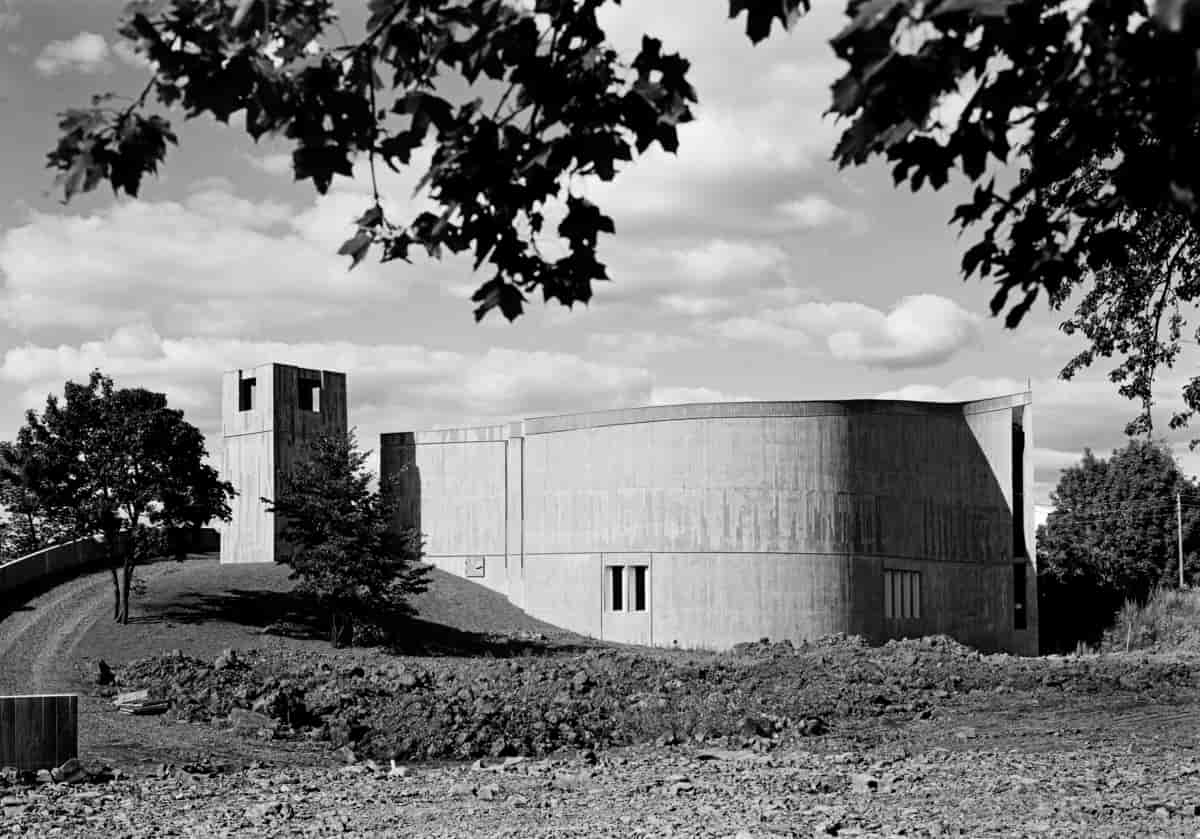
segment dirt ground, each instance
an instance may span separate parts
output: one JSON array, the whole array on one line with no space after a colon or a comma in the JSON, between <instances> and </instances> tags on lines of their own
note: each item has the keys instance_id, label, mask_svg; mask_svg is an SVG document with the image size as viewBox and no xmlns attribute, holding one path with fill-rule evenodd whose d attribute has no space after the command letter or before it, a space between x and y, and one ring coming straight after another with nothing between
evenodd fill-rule
<instances>
[{"instance_id":1,"label":"dirt ground","mask_svg":"<svg viewBox=\"0 0 1200 839\"><path fill-rule=\"evenodd\" d=\"M89 679L97 656L112 663L173 650L206 662L235 647L250 660L307 660L315 669L333 653L289 613L288 584L280 568L222 569L209 558L144 568L146 589L131 627L112 627L107 576L93 575L62 584L0 618L0 692L79 690L81 695L80 755L87 767L116 766L126 777L79 784L0 782L0 836L720 836L1200 836L1200 659L1186 652L1023 660L913 642L872 649L845 639L794 651L764 648L719 655L611 650L553 631L469 582L446 580L426 598L424 614L436 655L395 658L379 653L355 653L365 672L339 684L353 697L380 680L371 673L426 673L419 687L374 692L381 727L403 728L451 695L461 701L463 678L480 673L469 708L507 692L506 666L557 696L586 669L592 688L556 706L559 716L593 696L614 745L471 762L409 762L393 773L385 756L342 766L333 742L302 736L269 739L233 732L216 721L120 715ZM721 697L730 726L693 726L651 742L620 745L622 724L641 737L707 696ZM517 652L518 669L498 660L497 638L540 632L550 650ZM769 731L744 731L743 711L774 709L781 722ZM803 713L820 715L819 732L800 730ZM502 707L495 728L525 724ZM639 702L651 710L634 717L620 715ZM287 626L283 637L262 630ZM460 713L446 724L467 725Z\"/></svg>"}]
</instances>

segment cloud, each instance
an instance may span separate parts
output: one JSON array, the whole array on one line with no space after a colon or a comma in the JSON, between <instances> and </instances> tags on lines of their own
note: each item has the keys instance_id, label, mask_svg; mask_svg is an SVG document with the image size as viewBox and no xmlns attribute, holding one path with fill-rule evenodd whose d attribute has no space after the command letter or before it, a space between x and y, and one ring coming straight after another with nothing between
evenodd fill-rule
<instances>
[{"instance_id":1,"label":"cloud","mask_svg":"<svg viewBox=\"0 0 1200 839\"><path fill-rule=\"evenodd\" d=\"M122 62L136 69L148 70L155 67L155 63L137 51L132 43L123 39L118 39L113 44L112 51Z\"/></svg>"},{"instance_id":2,"label":"cloud","mask_svg":"<svg viewBox=\"0 0 1200 839\"><path fill-rule=\"evenodd\" d=\"M426 269L367 261L350 272L348 260L335 252L369 201L354 185L333 190L303 209L273 200L252 201L235 194L226 182L204 179L181 201L119 201L91 214L32 213L25 223L0 233L0 318L22 331L63 327L92 331L147 321L166 334L234 335L297 327L329 317L370 311L405 298L413 284L457 270L454 260Z\"/></svg>"},{"instance_id":3,"label":"cloud","mask_svg":"<svg viewBox=\"0 0 1200 839\"><path fill-rule=\"evenodd\" d=\"M624 240L624 247L608 255L609 273L614 282L596 286L600 305L655 303L669 311L691 317L708 316L727 311L755 291L786 288L790 281L790 256L781 247L768 241L715 236L709 239L690 239L671 244L660 243L640 244L633 238Z\"/></svg>"},{"instance_id":4,"label":"cloud","mask_svg":"<svg viewBox=\"0 0 1200 839\"><path fill-rule=\"evenodd\" d=\"M649 404L656 405L672 405L702 403L733 402L758 401L755 397L743 395L733 395L707 387L666 387L654 389L651 393Z\"/></svg>"},{"instance_id":5,"label":"cloud","mask_svg":"<svg viewBox=\"0 0 1200 839\"><path fill-rule=\"evenodd\" d=\"M773 274L779 271L788 261L786 253L775 245L741 241L730 241L723 239L715 239L700 246L672 252L670 256L690 282L695 282L708 287L717 286L749 276Z\"/></svg>"},{"instance_id":6,"label":"cloud","mask_svg":"<svg viewBox=\"0 0 1200 839\"><path fill-rule=\"evenodd\" d=\"M639 361L654 355L688 352L700 349L702 345L698 339L692 337L647 331L630 331L628 332L600 332L589 335L587 343L590 351L603 353L607 356Z\"/></svg>"},{"instance_id":7,"label":"cloud","mask_svg":"<svg viewBox=\"0 0 1200 839\"><path fill-rule=\"evenodd\" d=\"M634 365L601 363L568 353L491 348L480 352L445 351L414 344L372 344L347 341L282 342L196 337L169 339L145 324L120 328L104 339L73 345L43 346L28 344L7 350L0 361L0 381L17 389L19 407L41 408L48 393L60 393L65 380L84 381L94 367L112 376L118 386L145 386L162 392L211 438L218 433L221 372L271 361L347 372L351 397L350 418L365 445L372 446L379 433L445 425L454 426L541 415L683 401L720 401L730 397L706 388L659 387L649 369Z\"/></svg>"},{"instance_id":8,"label":"cloud","mask_svg":"<svg viewBox=\"0 0 1200 839\"><path fill-rule=\"evenodd\" d=\"M775 208L776 213L788 229L799 230L808 230L843 225L855 232L864 232L867 226L865 217L861 214L839 206L823 195L811 193L778 204Z\"/></svg>"},{"instance_id":9,"label":"cloud","mask_svg":"<svg viewBox=\"0 0 1200 839\"><path fill-rule=\"evenodd\" d=\"M0 33L12 31L16 30L20 26L21 20L21 15L17 10L17 0L3 0L0 3Z\"/></svg>"},{"instance_id":10,"label":"cloud","mask_svg":"<svg viewBox=\"0 0 1200 839\"><path fill-rule=\"evenodd\" d=\"M73 71L85 74L92 74L111 71L112 66L109 60L111 53L108 45L103 36L89 32L81 32L71 39L51 41L41 50L34 63L35 69L44 76L54 76L67 71Z\"/></svg>"},{"instance_id":11,"label":"cloud","mask_svg":"<svg viewBox=\"0 0 1200 839\"><path fill-rule=\"evenodd\" d=\"M943 386L923 384L912 384L878 394L875 398L914 401L943 402L960 402L977 400L1012 394L1026 392L1026 382L1008 377L988 377L965 376Z\"/></svg>"},{"instance_id":12,"label":"cloud","mask_svg":"<svg viewBox=\"0 0 1200 839\"><path fill-rule=\"evenodd\" d=\"M936 295L924 294L903 298L887 313L861 303L844 301L802 303L794 306L763 309L754 314L728 319L708 326L726 338L791 347L806 346L816 337L824 337L829 354L839 360L887 369L898 369L932 366L943 363L978 340L980 319L949 299Z\"/></svg>"},{"instance_id":13,"label":"cloud","mask_svg":"<svg viewBox=\"0 0 1200 839\"><path fill-rule=\"evenodd\" d=\"M245 155L246 160L255 168L268 174L279 176L292 175L293 171L292 162L292 155L288 153L275 153L264 155Z\"/></svg>"}]
</instances>

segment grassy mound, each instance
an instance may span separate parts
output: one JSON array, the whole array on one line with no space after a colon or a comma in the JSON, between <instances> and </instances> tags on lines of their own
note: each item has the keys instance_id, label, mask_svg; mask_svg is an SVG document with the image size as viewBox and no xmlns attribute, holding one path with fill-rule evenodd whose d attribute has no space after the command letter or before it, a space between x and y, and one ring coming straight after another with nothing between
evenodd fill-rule
<instances>
[{"instance_id":1,"label":"grassy mound","mask_svg":"<svg viewBox=\"0 0 1200 839\"><path fill-rule=\"evenodd\" d=\"M1200 590L1157 589L1144 604L1132 600L1126 601L1114 624L1104 635L1102 646L1105 651L1132 650L1150 650L1158 652L1200 652Z\"/></svg>"}]
</instances>

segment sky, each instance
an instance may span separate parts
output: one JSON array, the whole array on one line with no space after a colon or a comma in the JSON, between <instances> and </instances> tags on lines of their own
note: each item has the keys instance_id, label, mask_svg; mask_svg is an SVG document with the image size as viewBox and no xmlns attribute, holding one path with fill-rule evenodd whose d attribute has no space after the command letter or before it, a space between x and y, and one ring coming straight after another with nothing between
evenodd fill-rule
<instances>
[{"instance_id":1,"label":"sky","mask_svg":"<svg viewBox=\"0 0 1200 839\"><path fill-rule=\"evenodd\" d=\"M365 448L376 449L380 433L618 407L736 399L789 400L864 398L966 400L1033 389L1036 499L1045 503L1061 468L1076 461L1085 447L1105 453L1124 444L1123 427L1137 406L1117 396L1104 367L1065 383L1056 374L1083 345L1055 328L1061 317L1039 305L1014 332L989 315L990 284L960 278L960 253L975 240L947 225L955 205L970 195L961 179L937 193L896 189L883 163L840 171L828 158L842 127L823 114L840 67L827 42L840 26L840 3L823 4L793 30L752 47L723 0L626 0L603 17L615 46L631 59L645 32L692 60L698 119L682 127L677 157L654 149L609 183L587 191L616 221L617 235L600 241L613 282L599 285L588 307L534 303L511 325L497 314L476 325L469 296L483 278L461 261L376 264L369 260L351 272L336 250L370 200L365 178L339 179L326 197L291 177L287 147L205 119L173 118L181 143L134 201L102 189L62 206L44 158L56 141L56 114L104 90L134 95L150 76L144 62L114 33L121 0L0 0L0 178L8 197L0 203L0 440L13 438L25 412L98 366L120 385L159 389L207 435L210 453L219 457L220 373L272 361L346 372L352 422ZM1187 347L1176 370L1160 375L1162 428L1198 351ZM404 214L417 175L407 172L381 181L389 209ZM345 0L342 25L352 38L362 34L365 2ZM1183 431L1169 436L1189 475L1200 470Z\"/></svg>"}]
</instances>

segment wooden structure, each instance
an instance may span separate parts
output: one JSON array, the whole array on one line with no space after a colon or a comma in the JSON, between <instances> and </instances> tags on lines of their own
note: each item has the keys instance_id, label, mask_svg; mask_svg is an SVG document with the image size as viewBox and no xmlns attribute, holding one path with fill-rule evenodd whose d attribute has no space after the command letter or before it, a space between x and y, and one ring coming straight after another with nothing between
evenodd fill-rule
<instances>
[{"instance_id":1,"label":"wooden structure","mask_svg":"<svg viewBox=\"0 0 1200 839\"><path fill-rule=\"evenodd\" d=\"M220 563L274 563L283 547L280 536L282 525L260 499L277 497L280 477L287 474L312 440L325 433L343 433L348 430L346 377L343 373L308 369L282 364L266 364L224 373L222 386L223 479L231 481L238 494L231 503L232 519L221 527Z\"/></svg>"},{"instance_id":2,"label":"wooden structure","mask_svg":"<svg viewBox=\"0 0 1200 839\"><path fill-rule=\"evenodd\" d=\"M14 767L20 770L52 769L77 756L78 697L74 694L0 696L0 767Z\"/></svg>"}]
</instances>

